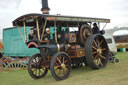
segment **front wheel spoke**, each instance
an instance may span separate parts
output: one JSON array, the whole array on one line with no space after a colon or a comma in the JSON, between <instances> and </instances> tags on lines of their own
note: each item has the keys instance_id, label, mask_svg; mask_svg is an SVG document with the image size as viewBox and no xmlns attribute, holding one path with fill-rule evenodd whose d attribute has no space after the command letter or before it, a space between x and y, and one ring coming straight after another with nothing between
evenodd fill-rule
<instances>
[{"instance_id":1,"label":"front wheel spoke","mask_svg":"<svg viewBox=\"0 0 128 85\"><path fill-rule=\"evenodd\" d=\"M37 65L37 62L34 60L31 62L35 64L32 65Z\"/></svg>"},{"instance_id":2,"label":"front wheel spoke","mask_svg":"<svg viewBox=\"0 0 128 85\"><path fill-rule=\"evenodd\" d=\"M38 75L40 76L40 68L39 71Z\"/></svg>"},{"instance_id":3,"label":"front wheel spoke","mask_svg":"<svg viewBox=\"0 0 128 85\"><path fill-rule=\"evenodd\" d=\"M65 60L63 64L64 64L69 61L67 60Z\"/></svg>"},{"instance_id":4,"label":"front wheel spoke","mask_svg":"<svg viewBox=\"0 0 128 85\"><path fill-rule=\"evenodd\" d=\"M41 69L39 69L41 74L42 72L43 74L43 70Z\"/></svg>"},{"instance_id":5,"label":"front wheel spoke","mask_svg":"<svg viewBox=\"0 0 128 85\"><path fill-rule=\"evenodd\" d=\"M37 70L36 68L35 74L37 77Z\"/></svg>"},{"instance_id":6,"label":"front wheel spoke","mask_svg":"<svg viewBox=\"0 0 128 85\"><path fill-rule=\"evenodd\" d=\"M54 68L57 68L62 67L60 65L58 66L54 66Z\"/></svg>"},{"instance_id":7,"label":"front wheel spoke","mask_svg":"<svg viewBox=\"0 0 128 85\"><path fill-rule=\"evenodd\" d=\"M60 68L58 75L61 76L61 72L62 73Z\"/></svg>"},{"instance_id":8,"label":"front wheel spoke","mask_svg":"<svg viewBox=\"0 0 128 85\"><path fill-rule=\"evenodd\" d=\"M63 68L63 73L65 74L67 70L68 69Z\"/></svg>"},{"instance_id":9,"label":"front wheel spoke","mask_svg":"<svg viewBox=\"0 0 128 85\"><path fill-rule=\"evenodd\" d=\"M54 70L55 74L58 70L58 68L57 68L55 69Z\"/></svg>"},{"instance_id":10,"label":"front wheel spoke","mask_svg":"<svg viewBox=\"0 0 128 85\"><path fill-rule=\"evenodd\" d=\"M65 67L68 67L70 65L66 65L65 63Z\"/></svg>"},{"instance_id":11,"label":"front wheel spoke","mask_svg":"<svg viewBox=\"0 0 128 85\"><path fill-rule=\"evenodd\" d=\"M64 59L65 59L63 56L63 65L65 63Z\"/></svg>"},{"instance_id":12,"label":"front wheel spoke","mask_svg":"<svg viewBox=\"0 0 128 85\"><path fill-rule=\"evenodd\" d=\"M44 69L40 69L40 73L44 73L45 70Z\"/></svg>"},{"instance_id":13,"label":"front wheel spoke","mask_svg":"<svg viewBox=\"0 0 128 85\"><path fill-rule=\"evenodd\" d=\"M36 63L38 63L37 59L38 57L35 58Z\"/></svg>"},{"instance_id":14,"label":"front wheel spoke","mask_svg":"<svg viewBox=\"0 0 128 85\"><path fill-rule=\"evenodd\" d=\"M31 67L33 67L33 68L37 66L36 64L32 64Z\"/></svg>"},{"instance_id":15,"label":"front wheel spoke","mask_svg":"<svg viewBox=\"0 0 128 85\"><path fill-rule=\"evenodd\" d=\"M59 58L57 56L57 59L61 65L61 62Z\"/></svg>"},{"instance_id":16,"label":"front wheel spoke","mask_svg":"<svg viewBox=\"0 0 128 85\"><path fill-rule=\"evenodd\" d=\"M29 67L32 69L32 68L36 68L36 66L37 65L33 64Z\"/></svg>"},{"instance_id":17,"label":"front wheel spoke","mask_svg":"<svg viewBox=\"0 0 128 85\"><path fill-rule=\"evenodd\" d=\"M56 60L55 63L57 65L59 65Z\"/></svg>"},{"instance_id":18,"label":"front wheel spoke","mask_svg":"<svg viewBox=\"0 0 128 85\"><path fill-rule=\"evenodd\" d=\"M34 70L31 71L34 72L38 69L36 67Z\"/></svg>"},{"instance_id":19,"label":"front wheel spoke","mask_svg":"<svg viewBox=\"0 0 128 85\"><path fill-rule=\"evenodd\" d=\"M39 69L45 70L45 67L43 66Z\"/></svg>"}]
</instances>

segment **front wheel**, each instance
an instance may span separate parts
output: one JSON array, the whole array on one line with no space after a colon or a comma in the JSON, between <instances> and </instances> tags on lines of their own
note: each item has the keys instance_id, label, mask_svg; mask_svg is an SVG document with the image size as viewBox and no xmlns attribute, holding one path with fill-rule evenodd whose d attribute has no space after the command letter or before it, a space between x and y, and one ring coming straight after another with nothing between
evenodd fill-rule
<instances>
[{"instance_id":1,"label":"front wheel","mask_svg":"<svg viewBox=\"0 0 128 85\"><path fill-rule=\"evenodd\" d=\"M36 54L34 55L30 58L30 59L28 63L28 72L32 78L37 79L39 79L43 77L47 74L48 70L45 66L44 67L45 62L43 58L43 56L42 58L40 54Z\"/></svg>"},{"instance_id":2,"label":"front wheel","mask_svg":"<svg viewBox=\"0 0 128 85\"><path fill-rule=\"evenodd\" d=\"M69 75L71 70L71 61L68 55L66 54L68 53L62 52L58 52L60 53L56 53L52 58L50 63L50 67L51 73L56 80L62 80L66 79Z\"/></svg>"}]
</instances>

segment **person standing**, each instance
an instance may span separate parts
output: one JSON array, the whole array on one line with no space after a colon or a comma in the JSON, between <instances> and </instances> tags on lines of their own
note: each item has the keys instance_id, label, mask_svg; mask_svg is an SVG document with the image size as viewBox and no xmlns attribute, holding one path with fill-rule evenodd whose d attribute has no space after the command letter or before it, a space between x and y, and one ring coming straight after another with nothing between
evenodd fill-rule
<instances>
[{"instance_id":1,"label":"person standing","mask_svg":"<svg viewBox=\"0 0 128 85\"><path fill-rule=\"evenodd\" d=\"M96 34L100 32L99 28L95 22L93 25L92 31L93 29L93 34Z\"/></svg>"}]
</instances>

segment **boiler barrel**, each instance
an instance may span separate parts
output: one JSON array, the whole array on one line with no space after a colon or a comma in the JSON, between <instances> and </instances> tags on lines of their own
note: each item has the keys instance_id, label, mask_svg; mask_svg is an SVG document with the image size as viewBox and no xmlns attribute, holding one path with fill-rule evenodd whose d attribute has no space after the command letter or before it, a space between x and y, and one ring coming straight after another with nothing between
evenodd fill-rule
<instances>
[{"instance_id":1,"label":"boiler barrel","mask_svg":"<svg viewBox=\"0 0 128 85\"><path fill-rule=\"evenodd\" d=\"M41 52L41 49L46 48L48 49L48 55L52 55L51 56L58 52L66 50L65 49L65 48L64 44L52 44L50 45L41 45L38 47L40 50L41 54L42 53L44 52Z\"/></svg>"}]
</instances>

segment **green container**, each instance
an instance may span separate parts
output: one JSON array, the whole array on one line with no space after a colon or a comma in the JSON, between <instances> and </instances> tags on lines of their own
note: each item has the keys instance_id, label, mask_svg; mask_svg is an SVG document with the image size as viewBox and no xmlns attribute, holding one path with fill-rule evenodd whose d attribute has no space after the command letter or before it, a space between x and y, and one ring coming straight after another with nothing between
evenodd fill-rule
<instances>
[{"instance_id":1,"label":"green container","mask_svg":"<svg viewBox=\"0 0 128 85\"><path fill-rule=\"evenodd\" d=\"M120 48L120 52L123 52L123 48Z\"/></svg>"},{"instance_id":2,"label":"green container","mask_svg":"<svg viewBox=\"0 0 128 85\"><path fill-rule=\"evenodd\" d=\"M31 56L37 53L39 53L39 50L35 48L27 48L27 47L23 39L24 39L24 27L16 28L18 27L13 27L11 28L7 28L3 30L3 38L4 52L4 56L8 56L19 57L26 57ZM33 27L26 27L26 30L28 36L30 29Z\"/></svg>"}]
</instances>

